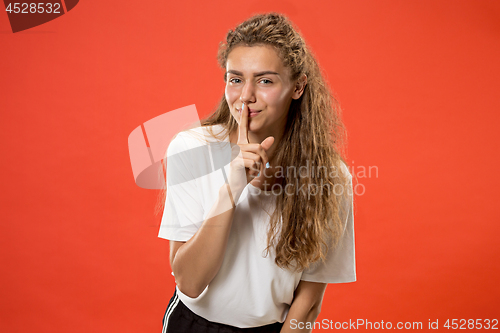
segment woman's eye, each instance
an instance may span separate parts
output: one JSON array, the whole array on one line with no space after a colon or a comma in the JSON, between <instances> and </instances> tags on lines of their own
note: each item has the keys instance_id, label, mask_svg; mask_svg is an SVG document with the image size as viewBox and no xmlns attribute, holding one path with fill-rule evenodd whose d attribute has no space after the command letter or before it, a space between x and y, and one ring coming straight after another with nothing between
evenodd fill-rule
<instances>
[{"instance_id":1,"label":"woman's eye","mask_svg":"<svg viewBox=\"0 0 500 333\"><path fill-rule=\"evenodd\" d=\"M235 84L241 83L242 81L238 78L231 78L230 80L229 78L229 82ZM259 82L266 84L265 85L271 84L272 82L271 80L267 79L263 79Z\"/></svg>"}]
</instances>

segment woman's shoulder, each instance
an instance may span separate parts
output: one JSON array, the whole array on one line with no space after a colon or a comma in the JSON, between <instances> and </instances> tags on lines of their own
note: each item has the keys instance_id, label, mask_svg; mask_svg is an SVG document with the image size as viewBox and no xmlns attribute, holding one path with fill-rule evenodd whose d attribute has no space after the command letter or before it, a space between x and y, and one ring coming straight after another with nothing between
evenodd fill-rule
<instances>
[{"instance_id":1,"label":"woman's shoulder","mask_svg":"<svg viewBox=\"0 0 500 333\"><path fill-rule=\"evenodd\" d=\"M340 162L340 169L341 173L347 178L350 179L352 179L352 174L350 172L349 168L345 162L341 159Z\"/></svg>"},{"instance_id":2,"label":"woman's shoulder","mask_svg":"<svg viewBox=\"0 0 500 333\"><path fill-rule=\"evenodd\" d=\"M210 126L200 126L186 129L179 132L173 136L168 146L167 152L167 156L169 156L197 148L201 147L212 146L216 144L228 142L228 137L224 136L225 132L225 128L221 125L212 125Z\"/></svg>"},{"instance_id":3,"label":"woman's shoulder","mask_svg":"<svg viewBox=\"0 0 500 333\"><path fill-rule=\"evenodd\" d=\"M194 144L198 143L204 145L210 142L216 142L227 141L226 130L224 126L219 124L214 125L206 126L200 126L187 129L182 131L177 134L174 138L175 139L179 137L190 142Z\"/></svg>"}]
</instances>

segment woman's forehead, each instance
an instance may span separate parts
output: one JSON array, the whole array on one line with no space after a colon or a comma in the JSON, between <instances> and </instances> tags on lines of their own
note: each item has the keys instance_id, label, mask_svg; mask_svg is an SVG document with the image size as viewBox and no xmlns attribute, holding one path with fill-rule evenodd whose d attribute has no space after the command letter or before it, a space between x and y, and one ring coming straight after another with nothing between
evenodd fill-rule
<instances>
[{"instance_id":1,"label":"woman's forehead","mask_svg":"<svg viewBox=\"0 0 500 333\"><path fill-rule=\"evenodd\" d=\"M237 46L230 52L227 59L226 68L228 70L253 71L261 72L266 70L268 71L283 72L284 68L283 63L275 49L270 46Z\"/></svg>"},{"instance_id":2,"label":"woman's forehead","mask_svg":"<svg viewBox=\"0 0 500 333\"><path fill-rule=\"evenodd\" d=\"M276 75L282 80L290 80L291 74L290 68L284 66L283 62L275 48L267 45L260 45L258 46L237 46L229 53L226 64L226 69L225 78L230 73L235 75L246 76L252 76L257 77L263 75Z\"/></svg>"}]
</instances>

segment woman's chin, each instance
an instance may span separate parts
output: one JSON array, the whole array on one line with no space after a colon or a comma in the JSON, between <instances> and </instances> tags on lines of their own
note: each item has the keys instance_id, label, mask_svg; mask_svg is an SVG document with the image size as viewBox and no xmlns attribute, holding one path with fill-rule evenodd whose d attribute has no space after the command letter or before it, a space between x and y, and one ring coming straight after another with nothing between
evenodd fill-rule
<instances>
[{"instance_id":1,"label":"woman's chin","mask_svg":"<svg viewBox=\"0 0 500 333\"><path fill-rule=\"evenodd\" d=\"M249 121L248 128L250 132L258 132L263 130L264 128L260 122L255 122Z\"/></svg>"}]
</instances>

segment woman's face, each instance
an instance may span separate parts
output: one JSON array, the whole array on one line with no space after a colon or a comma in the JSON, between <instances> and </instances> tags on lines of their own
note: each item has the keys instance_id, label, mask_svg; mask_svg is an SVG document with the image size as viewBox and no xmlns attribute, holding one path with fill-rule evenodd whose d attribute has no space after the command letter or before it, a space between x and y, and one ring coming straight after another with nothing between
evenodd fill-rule
<instances>
[{"instance_id":1,"label":"woman's face","mask_svg":"<svg viewBox=\"0 0 500 333\"><path fill-rule=\"evenodd\" d=\"M247 103L249 110L248 132L260 133L271 133L285 126L289 107L293 98L299 98L302 92L298 94L294 92L295 84L290 79L290 71L283 64L276 51L270 46L237 46L229 53L226 66L226 81L225 96L231 113L238 123L240 123L240 114L243 102Z\"/></svg>"}]
</instances>

